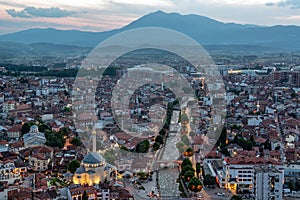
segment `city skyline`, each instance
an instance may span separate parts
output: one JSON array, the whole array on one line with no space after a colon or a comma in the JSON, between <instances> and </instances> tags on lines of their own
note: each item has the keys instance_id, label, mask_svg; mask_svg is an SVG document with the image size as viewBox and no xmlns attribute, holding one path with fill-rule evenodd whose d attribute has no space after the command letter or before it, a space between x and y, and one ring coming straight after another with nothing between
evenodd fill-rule
<instances>
[{"instance_id":1,"label":"city skyline","mask_svg":"<svg viewBox=\"0 0 300 200\"><path fill-rule=\"evenodd\" d=\"M0 199L37 200L51 199L58 200L142 200L146 199L209 200L221 199L240 200L283 200L300 199L300 0L134 0L53 0L49 1L23 0L0 0Z\"/></svg>"}]
</instances>

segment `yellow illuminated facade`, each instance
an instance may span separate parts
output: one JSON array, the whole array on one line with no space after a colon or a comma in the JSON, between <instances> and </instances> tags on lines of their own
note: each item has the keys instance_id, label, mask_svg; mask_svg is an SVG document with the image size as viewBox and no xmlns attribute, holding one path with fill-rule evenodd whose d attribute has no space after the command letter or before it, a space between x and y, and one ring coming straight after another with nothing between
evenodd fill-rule
<instances>
[{"instance_id":1,"label":"yellow illuminated facade","mask_svg":"<svg viewBox=\"0 0 300 200\"><path fill-rule=\"evenodd\" d=\"M108 180L111 178L111 174L115 174L116 172L116 167L113 166L105 162L105 159L97 152L95 147L96 145L96 134L97 133L93 132L93 151L88 153L84 158L81 163L81 165L75 172L73 176L73 180L74 184L78 184L85 185L87 184L91 186L95 184L98 184L106 179Z\"/></svg>"}]
</instances>

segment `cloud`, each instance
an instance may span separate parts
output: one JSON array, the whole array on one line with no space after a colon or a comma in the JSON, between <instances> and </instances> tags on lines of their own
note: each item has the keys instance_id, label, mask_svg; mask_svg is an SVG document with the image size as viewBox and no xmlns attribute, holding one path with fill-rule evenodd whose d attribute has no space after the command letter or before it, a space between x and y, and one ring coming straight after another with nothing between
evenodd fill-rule
<instances>
[{"instance_id":1,"label":"cloud","mask_svg":"<svg viewBox=\"0 0 300 200\"><path fill-rule=\"evenodd\" d=\"M271 6L285 7L289 7L293 9L300 9L300 1L298 0L281 0L280 2L276 3L267 3L264 5Z\"/></svg>"},{"instance_id":2,"label":"cloud","mask_svg":"<svg viewBox=\"0 0 300 200\"><path fill-rule=\"evenodd\" d=\"M60 18L70 16L75 13L74 12L63 10L57 7L45 8L27 7L26 8L20 11L16 11L15 9L9 9L5 11L11 16L15 18L15 17L24 18L34 18L39 17L56 18Z\"/></svg>"},{"instance_id":3,"label":"cloud","mask_svg":"<svg viewBox=\"0 0 300 200\"><path fill-rule=\"evenodd\" d=\"M267 3L264 5L271 6L275 6L276 4L277 3L270 2L268 3Z\"/></svg>"}]
</instances>

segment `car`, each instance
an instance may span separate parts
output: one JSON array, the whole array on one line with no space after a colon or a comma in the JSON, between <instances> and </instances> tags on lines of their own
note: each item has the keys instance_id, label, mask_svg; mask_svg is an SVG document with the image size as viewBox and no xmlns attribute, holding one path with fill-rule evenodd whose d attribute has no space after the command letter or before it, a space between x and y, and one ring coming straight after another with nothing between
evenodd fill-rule
<instances>
[{"instance_id":1,"label":"car","mask_svg":"<svg viewBox=\"0 0 300 200\"><path fill-rule=\"evenodd\" d=\"M225 195L225 193L219 193L221 192L217 193L217 196L220 197L224 197Z\"/></svg>"}]
</instances>

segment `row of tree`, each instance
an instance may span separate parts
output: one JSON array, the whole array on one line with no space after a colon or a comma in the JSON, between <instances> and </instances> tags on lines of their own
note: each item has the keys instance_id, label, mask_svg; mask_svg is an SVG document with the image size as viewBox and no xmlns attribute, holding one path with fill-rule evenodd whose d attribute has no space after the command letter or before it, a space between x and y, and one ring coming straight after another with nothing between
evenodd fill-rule
<instances>
[{"instance_id":1,"label":"row of tree","mask_svg":"<svg viewBox=\"0 0 300 200\"><path fill-rule=\"evenodd\" d=\"M200 180L196 177L195 176L195 170L192 165L192 163L189 158L185 158L182 163L181 165L181 169L180 176L186 181L184 182L188 182L188 187L190 191L195 192L200 192L202 189L202 184Z\"/></svg>"},{"instance_id":2,"label":"row of tree","mask_svg":"<svg viewBox=\"0 0 300 200\"><path fill-rule=\"evenodd\" d=\"M172 114L173 114L174 106L177 106L179 103L178 99L171 103L168 103L166 114L166 115L163 128L159 131L159 133L155 138L155 142L152 147L153 151L157 151L164 143L165 139L167 136L167 131L169 130L171 122ZM145 153L149 151L150 146L150 142L148 140L144 140L137 144L137 145L135 149L135 152L140 153Z\"/></svg>"}]
</instances>

